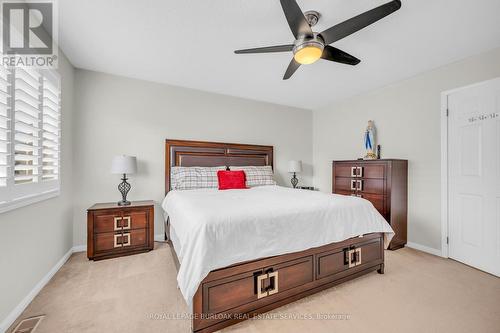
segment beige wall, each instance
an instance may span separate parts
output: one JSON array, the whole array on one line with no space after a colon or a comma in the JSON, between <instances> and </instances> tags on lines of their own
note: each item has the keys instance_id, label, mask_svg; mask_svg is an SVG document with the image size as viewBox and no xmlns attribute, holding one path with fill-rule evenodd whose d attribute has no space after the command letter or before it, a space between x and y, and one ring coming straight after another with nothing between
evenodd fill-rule
<instances>
[{"instance_id":1,"label":"beige wall","mask_svg":"<svg viewBox=\"0 0 500 333\"><path fill-rule=\"evenodd\" d=\"M132 190L129 194L129 200L152 199L160 203L164 196L164 139L169 138L273 145L275 149L275 168L277 181L283 185L289 185L290 175L286 172L289 159L302 159L306 171L299 176L305 186L312 183L312 118L311 111L219 95L83 70L76 70L75 88L77 101L75 123L74 149L75 178L74 245L86 244L86 209L95 202L118 201L120 197L116 187L119 182L119 175L110 175L110 165L112 157L117 154L137 155L139 172L131 177ZM156 208L155 235L163 232L161 209L158 204Z\"/></svg>"},{"instance_id":2,"label":"beige wall","mask_svg":"<svg viewBox=\"0 0 500 333\"><path fill-rule=\"evenodd\" d=\"M335 159L353 159L363 156L363 134L367 121L371 119L375 121L378 141L382 147L382 158L405 158L409 160L409 226L408 231L409 241L435 249L441 249L440 192L441 188L440 165L440 93L444 91L500 76L500 48L487 53L472 57L365 94L352 98L313 112L313 134L314 184L325 192L331 191L331 161Z\"/></svg>"},{"instance_id":3,"label":"beige wall","mask_svg":"<svg viewBox=\"0 0 500 333\"><path fill-rule=\"evenodd\" d=\"M62 137L61 192L60 196L21 208L0 214L0 325L9 314L28 294L36 285L72 247L73 243L72 234L72 204L72 186L73 174L72 169L73 93L74 69L60 50L59 52L59 72L62 78Z\"/></svg>"},{"instance_id":4,"label":"beige wall","mask_svg":"<svg viewBox=\"0 0 500 333\"><path fill-rule=\"evenodd\" d=\"M111 158L116 154L137 155L139 163L139 173L131 177L132 189L129 199L152 199L159 202L163 199L164 155L164 138L208 140L274 145L277 181L288 186L290 176L286 171L289 159L303 159L305 169L300 178L302 186L312 183L312 164L314 164L314 184L322 190L329 193L331 185L331 160L356 158L362 155L362 134L368 119L375 120L384 157L409 158L409 241L436 249L440 248L440 96L442 91L500 76L500 48L417 76L409 79L313 112L305 110L196 91L82 70L74 70L61 51L60 70L62 78L62 185L59 197L0 214L0 324L72 246L86 244L86 209L95 202L119 200L119 194L116 189L120 177L109 174ZM157 206L155 234L162 233L161 208Z\"/></svg>"}]
</instances>

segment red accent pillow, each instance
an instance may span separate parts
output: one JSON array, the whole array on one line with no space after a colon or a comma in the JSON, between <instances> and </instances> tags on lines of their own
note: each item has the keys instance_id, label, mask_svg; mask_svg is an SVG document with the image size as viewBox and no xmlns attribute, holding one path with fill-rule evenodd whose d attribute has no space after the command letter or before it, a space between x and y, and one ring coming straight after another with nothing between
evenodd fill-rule
<instances>
[{"instance_id":1,"label":"red accent pillow","mask_svg":"<svg viewBox=\"0 0 500 333\"><path fill-rule=\"evenodd\" d=\"M220 170L217 172L218 180L219 190L236 189L246 189L246 179L245 172L241 170L237 171L228 171Z\"/></svg>"}]
</instances>

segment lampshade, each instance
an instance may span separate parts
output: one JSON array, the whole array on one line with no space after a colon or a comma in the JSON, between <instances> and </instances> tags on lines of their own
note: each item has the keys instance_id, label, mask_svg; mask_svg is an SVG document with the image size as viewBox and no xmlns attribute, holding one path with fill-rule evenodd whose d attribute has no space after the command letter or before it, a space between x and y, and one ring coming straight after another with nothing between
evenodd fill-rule
<instances>
[{"instance_id":1,"label":"lampshade","mask_svg":"<svg viewBox=\"0 0 500 333\"><path fill-rule=\"evenodd\" d=\"M119 155L120 156L115 156L112 161L111 172L111 173L116 174L132 174L136 172L137 170L137 163L136 158L135 156Z\"/></svg>"},{"instance_id":2,"label":"lampshade","mask_svg":"<svg viewBox=\"0 0 500 333\"><path fill-rule=\"evenodd\" d=\"M297 161L293 160L289 162L289 169L288 171L292 173L293 172L297 173L302 171L302 161L298 160Z\"/></svg>"}]
</instances>

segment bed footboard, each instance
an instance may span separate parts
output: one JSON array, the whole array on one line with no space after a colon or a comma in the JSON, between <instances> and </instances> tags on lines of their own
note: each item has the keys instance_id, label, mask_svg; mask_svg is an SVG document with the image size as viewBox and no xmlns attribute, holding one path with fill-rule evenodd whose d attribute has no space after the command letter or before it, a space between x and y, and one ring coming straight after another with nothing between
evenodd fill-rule
<instances>
[{"instance_id":1,"label":"bed footboard","mask_svg":"<svg viewBox=\"0 0 500 333\"><path fill-rule=\"evenodd\" d=\"M210 272L200 285L193 299L193 320L192 324L193 332L204 333L213 332L320 291L376 270L383 275L384 268L383 233L374 233L304 251L246 262Z\"/></svg>"}]
</instances>

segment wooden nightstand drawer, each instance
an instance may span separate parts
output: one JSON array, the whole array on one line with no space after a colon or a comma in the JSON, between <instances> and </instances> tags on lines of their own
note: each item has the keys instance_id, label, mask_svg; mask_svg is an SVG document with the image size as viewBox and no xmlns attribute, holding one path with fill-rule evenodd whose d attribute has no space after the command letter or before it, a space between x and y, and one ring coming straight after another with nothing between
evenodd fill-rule
<instances>
[{"instance_id":1,"label":"wooden nightstand drawer","mask_svg":"<svg viewBox=\"0 0 500 333\"><path fill-rule=\"evenodd\" d=\"M94 214L93 225L94 223L94 233L98 233L115 232L115 227L116 221L121 219L121 212L113 213L102 212L98 212Z\"/></svg>"},{"instance_id":2,"label":"wooden nightstand drawer","mask_svg":"<svg viewBox=\"0 0 500 333\"><path fill-rule=\"evenodd\" d=\"M129 229L139 229L146 228L147 226L148 219L147 215L147 212L141 211L129 212L125 211L123 214L123 219L121 225L122 226L124 230Z\"/></svg>"},{"instance_id":3,"label":"wooden nightstand drawer","mask_svg":"<svg viewBox=\"0 0 500 333\"><path fill-rule=\"evenodd\" d=\"M154 204L151 200L150 201L134 202L130 205L125 207L114 204L97 204L88 209L88 219L87 254L89 259L95 260L137 253L152 250L154 246Z\"/></svg>"},{"instance_id":4,"label":"wooden nightstand drawer","mask_svg":"<svg viewBox=\"0 0 500 333\"><path fill-rule=\"evenodd\" d=\"M98 212L94 213L94 232L99 233L112 232L124 230L139 229L146 228L148 220L147 212L143 211L121 211L117 210L116 212Z\"/></svg>"},{"instance_id":5,"label":"wooden nightstand drawer","mask_svg":"<svg viewBox=\"0 0 500 333\"><path fill-rule=\"evenodd\" d=\"M107 251L112 250L125 250L129 247L142 247L146 246L147 238L147 229L136 229L127 232L113 233L100 233L95 235L95 252Z\"/></svg>"}]
</instances>

